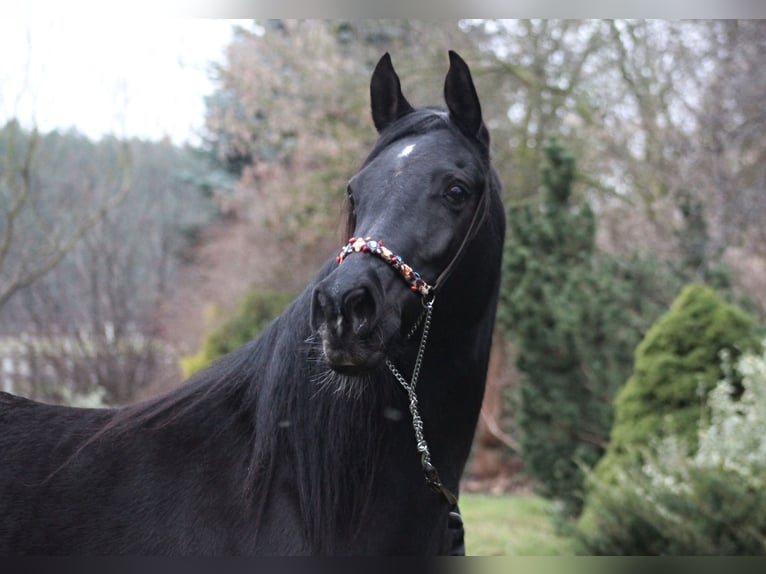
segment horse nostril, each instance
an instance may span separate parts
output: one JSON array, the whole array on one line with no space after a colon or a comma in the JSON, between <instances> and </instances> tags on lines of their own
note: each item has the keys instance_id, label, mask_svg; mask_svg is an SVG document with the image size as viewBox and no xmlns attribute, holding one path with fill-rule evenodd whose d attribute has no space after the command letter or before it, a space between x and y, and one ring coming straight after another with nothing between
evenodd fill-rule
<instances>
[{"instance_id":1,"label":"horse nostril","mask_svg":"<svg viewBox=\"0 0 766 574\"><path fill-rule=\"evenodd\" d=\"M338 342L349 337L364 337L373 331L376 325L378 306L371 288L367 286L358 286L345 290L319 285L313 292L311 306L311 326L316 331L322 331L324 336Z\"/></svg>"},{"instance_id":2,"label":"horse nostril","mask_svg":"<svg viewBox=\"0 0 766 574\"><path fill-rule=\"evenodd\" d=\"M329 307L327 298L322 292L317 290L315 294L315 302L317 311L326 317L328 307Z\"/></svg>"},{"instance_id":3,"label":"horse nostril","mask_svg":"<svg viewBox=\"0 0 766 574\"><path fill-rule=\"evenodd\" d=\"M369 290L365 287L358 287L348 292L345 296L343 301L342 310L344 318L348 321L354 334L358 336L363 336L369 333L374 328L377 307L374 298Z\"/></svg>"},{"instance_id":4,"label":"horse nostril","mask_svg":"<svg viewBox=\"0 0 766 574\"><path fill-rule=\"evenodd\" d=\"M328 323L332 320L333 310L333 306L327 296L318 288L316 288L313 294L311 309L311 320L312 328L316 330L320 325Z\"/></svg>"}]
</instances>

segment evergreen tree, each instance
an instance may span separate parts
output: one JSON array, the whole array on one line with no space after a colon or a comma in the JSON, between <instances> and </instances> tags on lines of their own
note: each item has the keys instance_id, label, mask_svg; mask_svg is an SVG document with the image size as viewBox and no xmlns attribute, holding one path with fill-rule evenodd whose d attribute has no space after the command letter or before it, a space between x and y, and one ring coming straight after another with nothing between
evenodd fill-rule
<instances>
[{"instance_id":1,"label":"evergreen tree","mask_svg":"<svg viewBox=\"0 0 766 574\"><path fill-rule=\"evenodd\" d=\"M741 353L763 353L755 320L740 308L727 302L707 285L695 284L686 286L668 311L651 328L636 351L634 373L615 397L615 420L608 449L588 478L588 495L575 535L586 553L602 554L728 554L762 552L764 547L763 530L766 523L766 500L762 495L764 459L760 412L763 408L763 362L752 357L740 363Z\"/></svg>"},{"instance_id":2,"label":"evergreen tree","mask_svg":"<svg viewBox=\"0 0 766 574\"><path fill-rule=\"evenodd\" d=\"M553 142L546 149L547 162L542 171L542 204L539 208L526 205L509 210L509 236L505 252L504 269L506 286L502 294L501 320L510 339L516 343L518 368L522 376L519 411L519 425L526 469L539 483L543 495L563 500L566 513L577 514L581 508L583 476L579 463L594 465L606 448L612 421L612 400L615 390L629 377L634 349L639 342L648 317L656 316L658 309L635 293L654 280L639 268L601 256L595 247L596 219L588 204L574 205L572 190L576 162L559 143Z\"/></svg>"},{"instance_id":3,"label":"evergreen tree","mask_svg":"<svg viewBox=\"0 0 766 574\"><path fill-rule=\"evenodd\" d=\"M725 301L710 287L700 284L691 284L683 290L668 312L653 325L636 351L634 373L617 395L615 402L615 419L608 451L596 471L601 479L610 480L614 469L626 467L639 456L640 450L651 447L651 443L668 434L680 437L694 450L701 417L705 414L704 404L707 394L725 374L722 365L721 354L726 353L733 362L745 351L758 350L759 340L755 321L740 308ZM736 376L732 382L738 386Z\"/></svg>"}]
</instances>

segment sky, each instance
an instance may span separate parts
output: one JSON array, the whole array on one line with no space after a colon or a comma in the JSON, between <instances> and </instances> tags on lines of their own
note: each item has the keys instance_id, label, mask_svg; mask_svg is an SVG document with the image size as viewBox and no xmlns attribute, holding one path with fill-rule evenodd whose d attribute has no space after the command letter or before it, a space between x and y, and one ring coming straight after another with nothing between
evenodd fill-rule
<instances>
[{"instance_id":1,"label":"sky","mask_svg":"<svg viewBox=\"0 0 766 574\"><path fill-rule=\"evenodd\" d=\"M87 0L100 18L70 17L53 20L24 19L0 19L0 125L13 116L19 118L27 128L34 124L44 131L73 128L94 139L106 134L154 139L168 137L175 143L198 143L204 120L204 97L214 90L210 72L212 62L221 62L235 24L251 26L252 20L160 18L142 18L121 10L110 16L103 14L103 8L111 3ZM46 0L8 3L26 14L24 6L49 3L46 13L56 15L63 10L71 14L71 3ZM753 8L754 0L700 0L701 5L715 7L722 3ZM170 8L180 3L189 11L194 6L210 6L205 0L172 0ZM158 8L168 5L168 0L132 0L142 6L150 4ZM560 8L561 0L543 0ZM329 0L316 0L324 6ZM232 3L222 0L224 6Z\"/></svg>"},{"instance_id":2,"label":"sky","mask_svg":"<svg viewBox=\"0 0 766 574\"><path fill-rule=\"evenodd\" d=\"M250 20L197 19L133 20L122 21L118 19L14 20L0 19L0 125L11 117L18 117L27 128L34 124L43 131L73 128L95 140L106 134L151 139L169 137L175 144L198 143L204 120L204 97L215 90L211 75L211 63L223 61L226 47L232 36L234 25L251 26Z\"/></svg>"}]
</instances>

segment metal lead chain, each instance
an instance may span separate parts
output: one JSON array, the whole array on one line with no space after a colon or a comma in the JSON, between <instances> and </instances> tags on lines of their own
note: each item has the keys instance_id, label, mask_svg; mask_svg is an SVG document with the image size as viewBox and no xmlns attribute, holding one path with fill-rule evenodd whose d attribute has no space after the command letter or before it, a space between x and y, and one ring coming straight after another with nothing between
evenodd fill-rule
<instances>
[{"instance_id":1,"label":"metal lead chain","mask_svg":"<svg viewBox=\"0 0 766 574\"><path fill-rule=\"evenodd\" d=\"M451 507L455 506L457 502L456 496L442 484L436 468L432 465L430 452L423 433L423 423L419 414L416 387L430 329L432 310L435 298L424 302L425 310L411 330L408 339L413 336L422 320L423 322L423 330L410 384L388 358L385 363L396 379L408 393L409 401L409 407L418 450L421 454L421 462L426 482L431 489L442 496Z\"/></svg>"},{"instance_id":2,"label":"metal lead chain","mask_svg":"<svg viewBox=\"0 0 766 574\"><path fill-rule=\"evenodd\" d=\"M416 392L416 385L418 380L424 353L430 329L431 317L434 300L433 299L426 304L426 308L422 335L414 368L410 384L388 358L386 364L394 376L407 392L409 399L409 409L411 414L416 440L418 450L421 454L421 459L424 469L428 469L433 468L431 461L429 449L424 437L422 420L419 414ZM416 329L420 322L419 320L416 324Z\"/></svg>"}]
</instances>

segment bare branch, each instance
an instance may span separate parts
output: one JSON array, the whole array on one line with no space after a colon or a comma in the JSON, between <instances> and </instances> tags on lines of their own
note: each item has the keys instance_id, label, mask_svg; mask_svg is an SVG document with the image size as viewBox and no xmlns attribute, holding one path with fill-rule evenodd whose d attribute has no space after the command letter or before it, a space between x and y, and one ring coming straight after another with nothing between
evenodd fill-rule
<instances>
[{"instance_id":1,"label":"bare branch","mask_svg":"<svg viewBox=\"0 0 766 574\"><path fill-rule=\"evenodd\" d=\"M16 129L8 127L8 144L6 158L6 167L3 180L6 186L11 192L12 196L10 208L4 211L4 228L2 242L0 242L0 271L2 271L9 250L13 242L16 222L29 198L31 186L30 181L31 165L39 140L39 134L36 129L32 131L30 141L25 154L21 170L21 182L17 183L15 166L16 156Z\"/></svg>"},{"instance_id":2,"label":"bare branch","mask_svg":"<svg viewBox=\"0 0 766 574\"><path fill-rule=\"evenodd\" d=\"M105 200L84 218L75 229L66 238L53 240L47 253L42 256L40 261L20 265L13 279L7 284L0 287L0 308L19 290L27 287L51 271L66 255L82 237L125 199L131 189L130 160L128 144L124 142L119 164L122 182L118 192ZM19 188L11 182L10 188L14 189L14 201L12 207L6 214L6 223L3 241L0 245L0 270L6 260L8 251L16 238L14 224L29 197L31 186L31 167L39 136L35 129L33 139L27 151L21 171L21 184ZM5 180L13 178L13 171L9 169Z\"/></svg>"}]
</instances>

